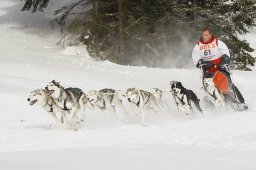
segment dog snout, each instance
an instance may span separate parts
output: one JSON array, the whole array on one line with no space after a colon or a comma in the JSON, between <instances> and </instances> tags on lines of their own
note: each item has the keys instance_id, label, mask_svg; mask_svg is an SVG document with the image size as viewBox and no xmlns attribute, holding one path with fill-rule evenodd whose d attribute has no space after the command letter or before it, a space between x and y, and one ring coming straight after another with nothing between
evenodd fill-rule
<instances>
[{"instance_id":1,"label":"dog snout","mask_svg":"<svg viewBox=\"0 0 256 170\"><path fill-rule=\"evenodd\" d=\"M30 102L30 98L27 98L27 101Z\"/></svg>"},{"instance_id":2,"label":"dog snout","mask_svg":"<svg viewBox=\"0 0 256 170\"><path fill-rule=\"evenodd\" d=\"M131 102L131 99L129 98L128 97L128 101Z\"/></svg>"},{"instance_id":3,"label":"dog snout","mask_svg":"<svg viewBox=\"0 0 256 170\"><path fill-rule=\"evenodd\" d=\"M49 91L48 90L48 87L46 85L45 90Z\"/></svg>"}]
</instances>

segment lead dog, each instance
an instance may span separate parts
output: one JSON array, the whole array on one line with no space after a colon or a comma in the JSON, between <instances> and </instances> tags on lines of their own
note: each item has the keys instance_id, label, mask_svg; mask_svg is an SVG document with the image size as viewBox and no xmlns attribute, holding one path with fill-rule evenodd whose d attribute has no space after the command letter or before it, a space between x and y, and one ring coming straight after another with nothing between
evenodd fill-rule
<instances>
[{"instance_id":1,"label":"lead dog","mask_svg":"<svg viewBox=\"0 0 256 170\"><path fill-rule=\"evenodd\" d=\"M146 91L135 88L128 88L126 92L126 96L128 100L132 105L133 106L135 106L140 109L142 116L141 123L144 127L145 125L145 109L150 108L148 109L153 109L155 112L160 113L160 110L157 104L157 100L155 96L151 93Z\"/></svg>"},{"instance_id":2,"label":"lead dog","mask_svg":"<svg viewBox=\"0 0 256 170\"><path fill-rule=\"evenodd\" d=\"M64 87L60 85L60 83L54 80L48 84L45 88L46 90L53 99L53 100L56 104L61 110L65 111L68 121L71 121L72 119L77 117L79 119L83 122L85 118L84 112L85 107L84 105L86 101L86 98L84 93L81 89L77 88L64 88Z\"/></svg>"},{"instance_id":3,"label":"lead dog","mask_svg":"<svg viewBox=\"0 0 256 170\"><path fill-rule=\"evenodd\" d=\"M202 110L199 104L199 100L200 101L196 95L192 90L189 90L183 87L184 86L180 83L182 82L175 81L171 81L170 84L171 88L171 92L174 98L177 105L177 106L181 111L186 113L186 115L190 115L189 114L192 108L191 106L191 102L192 100L198 110L201 112L202 112Z\"/></svg>"},{"instance_id":4,"label":"lead dog","mask_svg":"<svg viewBox=\"0 0 256 170\"><path fill-rule=\"evenodd\" d=\"M77 117L73 118L72 120L68 121L66 116L68 111L63 111L65 110L60 109L54 101L52 97L48 94L46 90L42 89L36 89L31 92L29 97L27 100L31 106L32 105L37 104L44 108L55 120L58 124L59 123L67 125L73 129L76 130L81 127L81 120Z\"/></svg>"},{"instance_id":5,"label":"lead dog","mask_svg":"<svg viewBox=\"0 0 256 170\"><path fill-rule=\"evenodd\" d=\"M115 106L119 107L123 109L126 114L127 112L124 107L122 103L122 101L119 97L119 95L117 91L113 89L110 89L106 88L99 91L93 90L92 90L86 93L86 96L88 100L92 105L101 110L108 110L113 113L116 114L115 110Z\"/></svg>"},{"instance_id":6,"label":"lead dog","mask_svg":"<svg viewBox=\"0 0 256 170\"><path fill-rule=\"evenodd\" d=\"M31 92L29 98L27 100L31 106L32 105L37 104L44 108L58 123L64 123L65 115L63 111L54 103L53 98L49 96L46 90L42 89L36 89Z\"/></svg>"}]
</instances>

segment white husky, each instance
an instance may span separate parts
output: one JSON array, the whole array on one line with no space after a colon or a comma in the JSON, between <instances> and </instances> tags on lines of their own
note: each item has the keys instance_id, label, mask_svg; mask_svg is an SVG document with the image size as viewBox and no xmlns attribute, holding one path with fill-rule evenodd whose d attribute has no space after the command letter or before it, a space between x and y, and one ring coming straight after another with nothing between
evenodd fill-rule
<instances>
[{"instance_id":1,"label":"white husky","mask_svg":"<svg viewBox=\"0 0 256 170\"><path fill-rule=\"evenodd\" d=\"M221 107L225 108L225 99L223 93L218 89L216 87L212 79L213 78L204 78L203 81L203 85L205 89L205 90L207 93L208 99L211 101L215 108L219 108Z\"/></svg>"},{"instance_id":2,"label":"white husky","mask_svg":"<svg viewBox=\"0 0 256 170\"><path fill-rule=\"evenodd\" d=\"M32 105L37 104L44 108L58 123L64 123L64 122L66 118L64 113L54 102L52 98L52 97L49 96L46 90L42 89L36 89L31 92L29 98L27 100L31 106Z\"/></svg>"},{"instance_id":3,"label":"white husky","mask_svg":"<svg viewBox=\"0 0 256 170\"><path fill-rule=\"evenodd\" d=\"M126 96L128 100L132 105L133 107L135 106L140 109L142 116L141 123L144 127L145 125L145 109L150 108L148 109L153 109L155 112L160 113L160 111L159 106L158 106L156 97L151 93L146 91L135 88L128 88L126 92Z\"/></svg>"}]
</instances>

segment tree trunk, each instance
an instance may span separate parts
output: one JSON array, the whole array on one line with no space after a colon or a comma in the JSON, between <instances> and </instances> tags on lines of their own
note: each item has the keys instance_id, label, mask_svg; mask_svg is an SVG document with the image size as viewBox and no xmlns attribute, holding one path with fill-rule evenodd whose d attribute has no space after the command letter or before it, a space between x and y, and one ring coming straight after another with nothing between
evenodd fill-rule
<instances>
[{"instance_id":1,"label":"tree trunk","mask_svg":"<svg viewBox=\"0 0 256 170\"><path fill-rule=\"evenodd\" d=\"M119 33L118 31L119 37L119 49L118 49L119 63L121 64L125 62L123 57L124 51L124 11L123 4L124 0L118 0L118 9L119 15L118 20L119 18Z\"/></svg>"},{"instance_id":2,"label":"tree trunk","mask_svg":"<svg viewBox=\"0 0 256 170\"><path fill-rule=\"evenodd\" d=\"M96 56L102 60L103 60L102 55L101 57L100 53L99 37L98 37L99 35L97 34L93 36L96 36L92 39L94 39L93 45L93 49L95 52ZM99 9L99 4L98 0L95 0L93 4L93 11L94 9L93 14L94 12L93 17L93 18L95 25L98 25L99 23L99 19L98 12L99 14L98 7Z\"/></svg>"}]
</instances>

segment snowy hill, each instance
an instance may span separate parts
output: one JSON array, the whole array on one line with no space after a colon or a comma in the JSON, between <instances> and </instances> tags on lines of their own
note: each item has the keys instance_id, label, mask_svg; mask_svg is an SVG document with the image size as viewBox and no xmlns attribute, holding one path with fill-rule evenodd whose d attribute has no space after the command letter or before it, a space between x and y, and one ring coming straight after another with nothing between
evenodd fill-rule
<instances>
[{"instance_id":1,"label":"snowy hill","mask_svg":"<svg viewBox=\"0 0 256 170\"><path fill-rule=\"evenodd\" d=\"M256 169L255 159L256 153L256 106L255 71L249 72L234 71L233 80L242 92L249 107L249 112L235 112L231 110L224 112L206 112L202 115L195 113L189 117L185 117L184 114L178 112L172 98L169 94L169 80L180 80L186 88L192 89L202 98L205 93L201 90L200 71L196 69L157 69L142 67L122 66L107 62L96 62L90 59L83 46L61 48L55 45L59 38L58 34L45 31L40 31L40 27L27 28L21 23L15 22L19 16L19 2L3 0L0 4L0 52L0 96L1 100L0 125L0 169L117 169L198 169L227 170ZM152 113L146 115L147 128L138 124L139 119L132 114L128 116L119 111L117 118L110 113L86 110L86 122L84 128L75 132L58 126L51 117L40 106L29 106L26 100L32 90L45 87L47 83L53 79L58 80L66 87L78 87L86 91L93 89L99 89L108 87L125 91L129 87L137 87L145 90L157 87L165 91L165 100L170 107L163 109L163 116Z\"/></svg>"}]
</instances>

